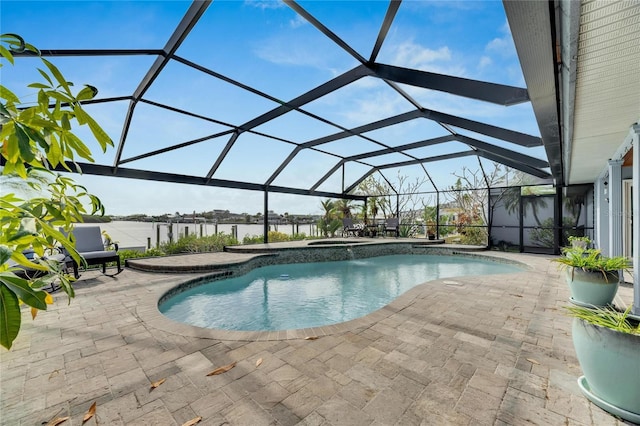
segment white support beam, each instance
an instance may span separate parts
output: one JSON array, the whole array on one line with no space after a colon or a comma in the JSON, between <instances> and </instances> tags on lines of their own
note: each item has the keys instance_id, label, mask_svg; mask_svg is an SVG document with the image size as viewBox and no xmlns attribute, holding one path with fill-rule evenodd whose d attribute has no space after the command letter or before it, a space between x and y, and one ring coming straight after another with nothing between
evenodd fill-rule
<instances>
[{"instance_id":1,"label":"white support beam","mask_svg":"<svg viewBox=\"0 0 640 426\"><path fill-rule=\"evenodd\" d=\"M630 136L632 140L633 152L633 171L632 178L633 183L632 192L632 211L633 217L640 218L640 122L631 126L630 132ZM633 305L631 313L636 316L640 317L640 227L636 219L632 232L633 244L633 272L634 294Z\"/></svg>"},{"instance_id":2,"label":"white support beam","mask_svg":"<svg viewBox=\"0 0 640 426\"><path fill-rule=\"evenodd\" d=\"M609 206L608 210L609 234L609 256L620 256L623 254L622 231L623 231L622 222L622 160L609 160L608 163L609 170L608 189Z\"/></svg>"},{"instance_id":3,"label":"white support beam","mask_svg":"<svg viewBox=\"0 0 640 426\"><path fill-rule=\"evenodd\" d=\"M595 230L594 241L595 245L602 253L607 254L609 253L609 226L607 214L608 210L608 175L601 177L595 182L594 189L595 217Z\"/></svg>"}]
</instances>

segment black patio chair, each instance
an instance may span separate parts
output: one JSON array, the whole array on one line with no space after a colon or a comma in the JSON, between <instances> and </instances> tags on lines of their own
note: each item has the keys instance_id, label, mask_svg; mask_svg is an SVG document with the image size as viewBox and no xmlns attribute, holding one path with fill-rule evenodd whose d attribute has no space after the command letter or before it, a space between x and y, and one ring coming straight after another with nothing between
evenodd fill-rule
<instances>
[{"instance_id":1,"label":"black patio chair","mask_svg":"<svg viewBox=\"0 0 640 426\"><path fill-rule=\"evenodd\" d=\"M114 243L105 246L99 226L80 226L74 228L72 232L73 239L75 240L75 247L78 252L84 259L87 265L102 265L102 273L109 276L113 276L118 274L122 271L120 259L118 252L118 245ZM78 264L65 249L66 258L66 262L72 265L75 278L79 278L78 268ZM106 274L106 264L112 262L116 262L118 271L114 274ZM114 250L106 250L110 245L114 246Z\"/></svg>"},{"instance_id":2,"label":"black patio chair","mask_svg":"<svg viewBox=\"0 0 640 426\"><path fill-rule=\"evenodd\" d=\"M395 235L396 239L399 235L399 222L398 218L394 217L390 218L387 218L384 225L384 234L386 235L390 233Z\"/></svg>"},{"instance_id":3,"label":"black patio chair","mask_svg":"<svg viewBox=\"0 0 640 426\"><path fill-rule=\"evenodd\" d=\"M363 230L361 227L359 227L353 223L353 219L349 218L344 218L343 221L343 236L349 236L347 235L358 236L362 236Z\"/></svg>"}]
</instances>

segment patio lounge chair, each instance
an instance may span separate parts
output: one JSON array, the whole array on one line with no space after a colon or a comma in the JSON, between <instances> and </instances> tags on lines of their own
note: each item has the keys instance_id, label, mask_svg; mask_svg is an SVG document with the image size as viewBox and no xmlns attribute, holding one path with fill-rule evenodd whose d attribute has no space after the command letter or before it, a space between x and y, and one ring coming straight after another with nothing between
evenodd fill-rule
<instances>
[{"instance_id":1,"label":"patio lounge chair","mask_svg":"<svg viewBox=\"0 0 640 426\"><path fill-rule=\"evenodd\" d=\"M85 260L88 265L102 265L102 273L109 276L113 276L119 274L122 270L120 260L118 253L118 245L113 243L115 250L107 250L105 246L99 226L83 226L81 227L75 227L72 232L73 239L75 240L75 247L78 252ZM79 278L78 265L73 259L68 252L65 251L66 257L66 262L72 264L75 278ZM117 262L117 272L112 275L106 274L106 264L110 262Z\"/></svg>"},{"instance_id":2,"label":"patio lounge chair","mask_svg":"<svg viewBox=\"0 0 640 426\"><path fill-rule=\"evenodd\" d=\"M49 272L19 264L13 260L9 260L7 264L11 267L13 272L17 277L28 280L35 280L47 276ZM59 264L63 270L65 266L65 255L61 253L56 253L44 256L40 258L38 257L33 249L27 249L22 252L27 259L37 264L45 261L50 263L53 262ZM60 287L53 280L49 283L51 292L56 290Z\"/></svg>"},{"instance_id":3,"label":"patio lounge chair","mask_svg":"<svg viewBox=\"0 0 640 426\"><path fill-rule=\"evenodd\" d=\"M353 219L349 218L344 218L343 221L343 236L351 235L354 236L362 236L363 229L353 224Z\"/></svg>"},{"instance_id":4,"label":"patio lounge chair","mask_svg":"<svg viewBox=\"0 0 640 426\"><path fill-rule=\"evenodd\" d=\"M19 277L25 279L36 279L44 276L48 274L48 272L19 264L9 259L8 265L13 268L17 268L13 272ZM57 262L61 264L64 262L65 258L64 254L58 253L44 256L39 259L33 249L27 249L22 252L27 259L35 263L41 263L42 261Z\"/></svg>"},{"instance_id":5,"label":"patio lounge chair","mask_svg":"<svg viewBox=\"0 0 640 426\"><path fill-rule=\"evenodd\" d=\"M384 225L384 233L385 235L389 233L395 234L396 239L399 235L399 222L398 218L393 217L391 218L387 218Z\"/></svg>"}]
</instances>

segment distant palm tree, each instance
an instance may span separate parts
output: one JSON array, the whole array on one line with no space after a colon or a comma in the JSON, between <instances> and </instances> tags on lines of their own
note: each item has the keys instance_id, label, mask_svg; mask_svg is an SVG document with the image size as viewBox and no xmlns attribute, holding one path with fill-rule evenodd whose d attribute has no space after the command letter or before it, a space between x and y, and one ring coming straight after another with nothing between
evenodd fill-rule
<instances>
[{"instance_id":1,"label":"distant palm tree","mask_svg":"<svg viewBox=\"0 0 640 426\"><path fill-rule=\"evenodd\" d=\"M366 223L367 217L367 212L365 206L365 204L358 204L353 207L354 212L352 212L352 216L365 221Z\"/></svg>"},{"instance_id":2,"label":"distant palm tree","mask_svg":"<svg viewBox=\"0 0 640 426\"><path fill-rule=\"evenodd\" d=\"M342 226L342 222L336 215L335 203L332 199L328 199L320 202L324 211L323 217L318 221L318 228L322 233L325 237L330 236L334 236L335 232Z\"/></svg>"},{"instance_id":3,"label":"distant palm tree","mask_svg":"<svg viewBox=\"0 0 640 426\"><path fill-rule=\"evenodd\" d=\"M342 218L348 218L352 217L352 208L353 210L352 200L344 199L340 199L334 203L334 209L341 214Z\"/></svg>"},{"instance_id":4,"label":"distant palm tree","mask_svg":"<svg viewBox=\"0 0 640 426\"><path fill-rule=\"evenodd\" d=\"M377 197L373 197L369 199L369 204L368 202L369 208L369 212L372 220L376 220L375 219L379 211L380 204L381 200L380 201Z\"/></svg>"},{"instance_id":5,"label":"distant palm tree","mask_svg":"<svg viewBox=\"0 0 640 426\"><path fill-rule=\"evenodd\" d=\"M328 199L320 202L324 211L323 218L327 219L331 219L334 214L335 201Z\"/></svg>"}]
</instances>

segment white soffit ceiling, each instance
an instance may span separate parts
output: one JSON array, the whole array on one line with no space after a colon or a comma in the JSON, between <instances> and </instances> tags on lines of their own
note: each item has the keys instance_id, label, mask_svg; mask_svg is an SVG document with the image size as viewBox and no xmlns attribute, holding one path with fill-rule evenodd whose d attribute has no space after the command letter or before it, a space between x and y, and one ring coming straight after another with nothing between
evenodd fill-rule
<instances>
[{"instance_id":1,"label":"white soffit ceiling","mask_svg":"<svg viewBox=\"0 0 640 426\"><path fill-rule=\"evenodd\" d=\"M581 6L576 77L574 128L569 177L570 184L594 182L606 165L606 160L612 157L616 150L623 142L629 131L629 127L640 120L640 2L636 0L615 2L598 0L596 1L583 1Z\"/></svg>"}]
</instances>

